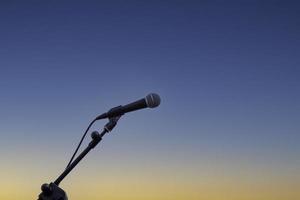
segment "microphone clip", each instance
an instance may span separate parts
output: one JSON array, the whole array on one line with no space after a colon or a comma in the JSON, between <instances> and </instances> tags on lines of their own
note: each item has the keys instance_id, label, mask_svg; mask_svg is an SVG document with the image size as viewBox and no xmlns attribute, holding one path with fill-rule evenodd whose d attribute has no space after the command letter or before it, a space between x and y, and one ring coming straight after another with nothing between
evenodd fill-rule
<instances>
[{"instance_id":1,"label":"microphone clip","mask_svg":"<svg viewBox=\"0 0 300 200\"><path fill-rule=\"evenodd\" d=\"M109 118L109 122L104 126L104 129L108 132L112 131L115 126L116 126L119 119L120 119L121 115L113 117L111 117Z\"/></svg>"}]
</instances>

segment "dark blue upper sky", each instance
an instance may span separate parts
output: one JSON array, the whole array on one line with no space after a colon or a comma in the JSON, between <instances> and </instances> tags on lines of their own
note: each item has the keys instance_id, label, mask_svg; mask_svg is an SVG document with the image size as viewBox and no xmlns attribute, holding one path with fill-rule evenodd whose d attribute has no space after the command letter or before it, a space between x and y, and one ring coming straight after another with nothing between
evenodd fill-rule
<instances>
[{"instance_id":1,"label":"dark blue upper sky","mask_svg":"<svg viewBox=\"0 0 300 200\"><path fill-rule=\"evenodd\" d=\"M247 147L249 151L268 148L271 153L276 146L277 151L290 155L294 152L300 152L299 147L296 143L299 138L300 96L299 92L300 86L300 3L283 1L237 1L233 2L209 1L35 1L1 1L0 6L0 102L1 140L8 144L13 143L15 136L30 143L36 141L43 143L45 137L50 140L56 137L66 138L58 143L70 151L72 145L79 139L80 133L93 117L111 107L140 98L150 92L158 92L162 98L161 107L152 112L142 112L126 116L127 120L121 122L118 132L142 134L145 142L155 138L161 138L157 148L170 145L170 152L185 150L196 155L202 145L223 148L236 151ZM118 134L120 144L126 136ZM68 144L66 137L71 138Z\"/></svg>"}]
</instances>

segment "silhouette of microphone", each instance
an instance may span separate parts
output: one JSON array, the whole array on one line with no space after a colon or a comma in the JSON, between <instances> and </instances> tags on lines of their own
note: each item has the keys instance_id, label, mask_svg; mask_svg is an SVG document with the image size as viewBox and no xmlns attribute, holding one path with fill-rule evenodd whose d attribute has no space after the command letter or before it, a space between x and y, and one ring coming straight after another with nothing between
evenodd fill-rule
<instances>
[{"instance_id":1,"label":"silhouette of microphone","mask_svg":"<svg viewBox=\"0 0 300 200\"><path fill-rule=\"evenodd\" d=\"M107 112L100 115L95 119L98 120L106 118L111 118L115 117L120 116L128 112L136 111L137 110L147 108L153 108L158 107L161 101L159 95L154 93L151 93L146 96L146 97L136 101L123 106L122 105L115 107L111 109Z\"/></svg>"}]
</instances>

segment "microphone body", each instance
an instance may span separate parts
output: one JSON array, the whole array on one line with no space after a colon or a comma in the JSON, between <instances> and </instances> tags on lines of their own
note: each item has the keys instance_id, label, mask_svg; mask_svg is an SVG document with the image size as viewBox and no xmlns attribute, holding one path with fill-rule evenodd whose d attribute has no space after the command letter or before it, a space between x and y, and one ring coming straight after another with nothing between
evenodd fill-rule
<instances>
[{"instance_id":1,"label":"microphone body","mask_svg":"<svg viewBox=\"0 0 300 200\"><path fill-rule=\"evenodd\" d=\"M123 106L122 105L115 107L111 109L107 112L100 115L95 119L97 120L107 118L111 118L113 117L120 116L126 113L149 107L149 108L153 108L158 106L160 103L160 99L159 95L152 93L146 96L146 97L136 101Z\"/></svg>"}]
</instances>

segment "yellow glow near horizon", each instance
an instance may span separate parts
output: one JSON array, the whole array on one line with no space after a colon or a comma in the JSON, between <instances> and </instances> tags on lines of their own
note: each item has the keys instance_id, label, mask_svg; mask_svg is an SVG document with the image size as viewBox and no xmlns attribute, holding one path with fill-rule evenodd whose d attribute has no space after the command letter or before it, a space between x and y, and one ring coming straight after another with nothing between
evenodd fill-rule
<instances>
[{"instance_id":1,"label":"yellow glow near horizon","mask_svg":"<svg viewBox=\"0 0 300 200\"><path fill-rule=\"evenodd\" d=\"M183 200L187 199L192 200L197 200L201 199L210 200L271 200L294 199L300 198L300 193L297 188L300 186L299 175L291 177L289 172L282 172L281 174L267 170L260 172L253 170L243 174L240 170L234 170L218 171L214 169L204 168L190 168L190 171L168 169L170 170L154 168L152 172L148 169L134 169L123 171L116 168L108 169L104 171L97 171L95 168L83 169L80 176L71 176L60 186L68 192L69 199L79 200L83 200L87 199L92 200L104 199L111 200L136 200L140 199L147 200ZM2 180L0 184L1 189L0 194L0 199L10 200L25 199L35 199L39 192L39 186L44 180L33 175L35 174L34 170L26 170L27 173L20 172L16 173L15 169L13 168L6 168L6 173L2 175Z\"/></svg>"}]
</instances>

